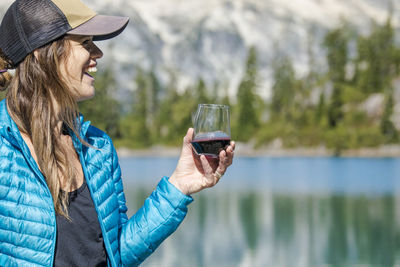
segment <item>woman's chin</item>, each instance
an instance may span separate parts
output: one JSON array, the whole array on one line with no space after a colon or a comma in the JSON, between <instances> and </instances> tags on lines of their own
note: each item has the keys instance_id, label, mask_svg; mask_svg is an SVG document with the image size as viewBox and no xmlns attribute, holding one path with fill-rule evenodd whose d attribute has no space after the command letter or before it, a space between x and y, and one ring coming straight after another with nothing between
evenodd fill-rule
<instances>
[{"instance_id":1,"label":"woman's chin","mask_svg":"<svg viewBox=\"0 0 400 267\"><path fill-rule=\"evenodd\" d=\"M95 91L93 86L91 90L85 90L85 93L82 93L77 96L77 102L79 102L91 99L95 96Z\"/></svg>"}]
</instances>

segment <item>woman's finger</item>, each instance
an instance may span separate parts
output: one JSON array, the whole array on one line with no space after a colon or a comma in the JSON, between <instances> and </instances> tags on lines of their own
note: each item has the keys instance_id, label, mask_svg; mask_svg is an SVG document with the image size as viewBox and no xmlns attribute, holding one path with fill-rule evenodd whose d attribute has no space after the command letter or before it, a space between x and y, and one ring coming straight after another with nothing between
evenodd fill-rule
<instances>
[{"instance_id":1,"label":"woman's finger","mask_svg":"<svg viewBox=\"0 0 400 267\"><path fill-rule=\"evenodd\" d=\"M228 160L227 161L227 166L230 166L232 163L234 155L234 147L230 146L226 149L226 151Z\"/></svg>"},{"instance_id":2,"label":"woman's finger","mask_svg":"<svg viewBox=\"0 0 400 267\"><path fill-rule=\"evenodd\" d=\"M193 128L189 128L184 138L183 139L183 147L182 151L188 150L188 151L190 150L191 152L192 148L191 143L193 136L193 132L194 132Z\"/></svg>"},{"instance_id":3,"label":"woman's finger","mask_svg":"<svg viewBox=\"0 0 400 267\"><path fill-rule=\"evenodd\" d=\"M216 184L216 180L213 173L213 169L212 167L205 156L201 154L200 158L204 172L205 180L205 185L203 186L210 187Z\"/></svg>"},{"instance_id":4,"label":"woman's finger","mask_svg":"<svg viewBox=\"0 0 400 267\"><path fill-rule=\"evenodd\" d=\"M233 141L232 142L231 140L230 145L232 148L234 152L235 149L235 145L237 144Z\"/></svg>"},{"instance_id":5,"label":"woman's finger","mask_svg":"<svg viewBox=\"0 0 400 267\"><path fill-rule=\"evenodd\" d=\"M219 166L223 165L226 169L227 165L229 159L228 156L228 152L224 150L220 152L219 157Z\"/></svg>"},{"instance_id":6,"label":"woman's finger","mask_svg":"<svg viewBox=\"0 0 400 267\"><path fill-rule=\"evenodd\" d=\"M219 164L217 168L214 173L214 176L216 180L216 184L225 173L229 159L227 156L227 152L224 150L225 151L221 151L219 155Z\"/></svg>"}]
</instances>

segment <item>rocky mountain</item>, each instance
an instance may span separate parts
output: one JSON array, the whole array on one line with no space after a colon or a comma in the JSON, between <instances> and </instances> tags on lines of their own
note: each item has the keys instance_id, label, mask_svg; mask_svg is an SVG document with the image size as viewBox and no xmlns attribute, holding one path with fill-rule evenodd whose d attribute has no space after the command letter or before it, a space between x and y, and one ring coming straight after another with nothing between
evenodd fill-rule
<instances>
[{"instance_id":1,"label":"rocky mountain","mask_svg":"<svg viewBox=\"0 0 400 267\"><path fill-rule=\"evenodd\" d=\"M167 83L173 72L182 88L192 84L201 76L209 86L218 81L221 87L228 87L231 95L235 96L235 91L243 73L245 60L250 46L255 46L259 55L260 73L259 93L267 99L270 92L270 62L281 53L290 55L299 76L305 74L310 69L310 59L313 59L313 67L320 69L325 67L324 52L321 46L321 40L327 30L338 25L344 19L348 21L363 33L367 33L370 28L372 20L382 23L386 20L391 9L394 25L399 32L400 26L400 4L393 0L215 0L84 0L87 4L100 13L123 15L131 18L128 28L122 35L112 40L99 44L105 53L103 64L111 64L118 75L121 90L134 89L133 76L136 68L153 69L163 83ZM12 0L1 0L0 5L0 16L3 15Z\"/></svg>"}]
</instances>

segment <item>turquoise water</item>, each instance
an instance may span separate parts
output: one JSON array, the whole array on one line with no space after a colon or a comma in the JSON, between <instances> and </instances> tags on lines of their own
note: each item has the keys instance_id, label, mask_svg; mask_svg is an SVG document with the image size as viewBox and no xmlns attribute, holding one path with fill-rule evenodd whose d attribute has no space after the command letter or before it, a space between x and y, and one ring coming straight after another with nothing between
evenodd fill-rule
<instances>
[{"instance_id":1,"label":"turquoise water","mask_svg":"<svg viewBox=\"0 0 400 267\"><path fill-rule=\"evenodd\" d=\"M399 181L400 167L400 159L394 158L266 158L236 158L234 163L217 186L194 195L195 201L190 205L187 217L176 233L164 242L159 248L142 266L315 266L400 266L400 185ZM177 162L177 158L125 158L120 160L129 210L130 215L137 210L162 176L171 174Z\"/></svg>"}]
</instances>

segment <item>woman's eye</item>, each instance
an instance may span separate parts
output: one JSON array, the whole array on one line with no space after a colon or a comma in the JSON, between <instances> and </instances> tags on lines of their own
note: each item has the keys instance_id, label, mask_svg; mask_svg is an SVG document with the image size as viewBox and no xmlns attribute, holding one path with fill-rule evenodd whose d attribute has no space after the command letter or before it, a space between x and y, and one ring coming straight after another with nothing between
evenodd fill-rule
<instances>
[{"instance_id":1,"label":"woman's eye","mask_svg":"<svg viewBox=\"0 0 400 267\"><path fill-rule=\"evenodd\" d=\"M86 39L85 41L84 39L82 43L81 43L84 47L88 47L91 46L92 40L90 39Z\"/></svg>"}]
</instances>

